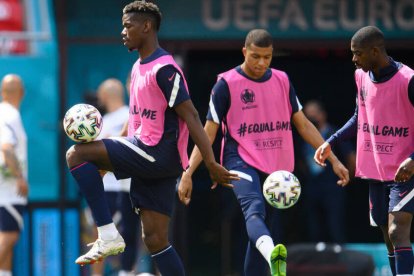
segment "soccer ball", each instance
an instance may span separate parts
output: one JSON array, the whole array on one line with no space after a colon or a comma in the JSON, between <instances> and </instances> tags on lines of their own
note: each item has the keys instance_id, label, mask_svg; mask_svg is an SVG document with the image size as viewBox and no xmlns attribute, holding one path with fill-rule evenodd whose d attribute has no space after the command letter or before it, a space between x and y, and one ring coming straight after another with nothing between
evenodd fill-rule
<instances>
[{"instance_id":1,"label":"soccer ball","mask_svg":"<svg viewBox=\"0 0 414 276\"><path fill-rule=\"evenodd\" d=\"M86 143L91 141L95 139L99 134L102 128L102 117L100 113L94 106L87 104L76 104L69 109L66 113L63 120L63 125L65 132L70 139L76 142Z\"/></svg>"},{"instance_id":2,"label":"soccer ball","mask_svg":"<svg viewBox=\"0 0 414 276\"><path fill-rule=\"evenodd\" d=\"M301 186L299 181L297 177L293 174L287 171L281 170L272 173L267 177L263 185L263 194L267 202L272 206L279 209L284 209L292 207L298 200L300 196L301 192Z\"/></svg>"}]
</instances>

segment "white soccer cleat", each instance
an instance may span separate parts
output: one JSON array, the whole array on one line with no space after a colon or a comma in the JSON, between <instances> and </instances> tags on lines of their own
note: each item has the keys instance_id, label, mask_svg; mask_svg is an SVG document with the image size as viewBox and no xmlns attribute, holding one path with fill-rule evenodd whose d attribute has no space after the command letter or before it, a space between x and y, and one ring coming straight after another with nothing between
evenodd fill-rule
<instances>
[{"instance_id":1,"label":"white soccer cleat","mask_svg":"<svg viewBox=\"0 0 414 276\"><path fill-rule=\"evenodd\" d=\"M88 264L93 264L100 261L104 258L111 255L116 255L123 252L125 248L125 244L124 240L120 234L113 240L103 240L99 238L93 243L87 245L93 247L85 254L77 258L75 263L82 266Z\"/></svg>"}]
</instances>

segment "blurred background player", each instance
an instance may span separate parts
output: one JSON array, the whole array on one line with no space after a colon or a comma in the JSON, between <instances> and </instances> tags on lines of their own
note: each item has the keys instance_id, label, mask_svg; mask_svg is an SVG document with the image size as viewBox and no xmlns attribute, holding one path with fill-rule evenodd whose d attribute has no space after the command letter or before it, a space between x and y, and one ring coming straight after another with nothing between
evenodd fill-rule
<instances>
[{"instance_id":1,"label":"blurred background player","mask_svg":"<svg viewBox=\"0 0 414 276\"><path fill-rule=\"evenodd\" d=\"M16 243L23 228L23 214L27 201L28 190L27 177L28 168L27 163L27 139L25 130L20 115L19 108L24 95L24 89L22 81L19 76L12 74L8 74L2 79L1 86L1 94L2 100L0 104L0 276L12 276L13 254L13 250Z\"/></svg>"},{"instance_id":2,"label":"blurred background player","mask_svg":"<svg viewBox=\"0 0 414 276\"><path fill-rule=\"evenodd\" d=\"M305 220L307 224L306 232L310 242L320 242L345 243L345 206L346 192L343 187L336 185L337 178L332 169L321 168L313 159L315 150L309 144L302 141L300 146L301 152L301 158L298 158L298 168L304 176L300 178L302 185L303 199ZM322 103L316 100L310 100L304 106L303 111L306 116L315 126L326 141L336 130L328 121L327 117L327 113ZM349 141L337 146L334 150L339 159L342 160L350 172L350 176L354 174L355 160L355 154L352 143ZM330 163L327 167L331 167Z\"/></svg>"},{"instance_id":3,"label":"blurred background player","mask_svg":"<svg viewBox=\"0 0 414 276\"><path fill-rule=\"evenodd\" d=\"M234 193L244 214L245 224L249 240L245 257L244 272L246 276L267 275L270 266L271 275L286 275L286 261L287 251L283 244L274 245L274 236L269 225L274 217L270 208L265 202L262 193L262 183L269 174L277 170L286 170L292 172L294 168L294 155L291 123L292 121L301 136L316 149L324 141L317 130L304 115L294 89L285 72L269 68L273 55L273 43L271 35L264 29L256 29L249 32L246 37L243 49L244 63L219 75L218 80L212 90L205 130L212 144L215 139L221 124L223 132L222 162L227 169L239 175L240 180L232 181ZM201 162L201 154L196 146L191 154L189 169L184 172L179 186L179 198L185 204L189 203L192 191L192 175ZM333 164L333 169L340 179L337 184L346 185L349 179L348 172L337 158L333 156L330 160Z\"/></svg>"},{"instance_id":4,"label":"blurred background player","mask_svg":"<svg viewBox=\"0 0 414 276\"><path fill-rule=\"evenodd\" d=\"M374 26L367 26L358 30L352 37L351 42L352 61L357 68L355 72L355 80L357 88L357 105L355 113L348 122L315 151L315 161L319 164L325 166L324 161L330 154L332 147L349 138L357 137L357 154L355 176L367 180L369 187L370 222L372 226L380 226L388 251L390 266L393 275L412 275L414 261L411 240L411 227L414 210L414 136L414 70L400 62L395 61L387 54L384 36L381 30Z\"/></svg>"}]
</instances>

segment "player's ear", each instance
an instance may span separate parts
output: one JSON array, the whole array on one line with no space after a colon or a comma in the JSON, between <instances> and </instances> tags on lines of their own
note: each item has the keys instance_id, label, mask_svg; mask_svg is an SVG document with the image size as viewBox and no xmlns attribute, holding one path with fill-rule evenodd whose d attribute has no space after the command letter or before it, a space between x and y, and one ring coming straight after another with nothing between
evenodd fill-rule
<instances>
[{"instance_id":1,"label":"player's ear","mask_svg":"<svg viewBox=\"0 0 414 276\"><path fill-rule=\"evenodd\" d=\"M143 24L144 25L143 32L146 33L150 32L150 31L152 27L152 21L150 20L145 20Z\"/></svg>"},{"instance_id":2,"label":"player's ear","mask_svg":"<svg viewBox=\"0 0 414 276\"><path fill-rule=\"evenodd\" d=\"M372 55L376 56L380 55L381 51L379 47L375 46L373 47L372 47L371 51Z\"/></svg>"},{"instance_id":3,"label":"player's ear","mask_svg":"<svg viewBox=\"0 0 414 276\"><path fill-rule=\"evenodd\" d=\"M242 50L243 56L246 57L247 50L246 47L243 47Z\"/></svg>"}]
</instances>

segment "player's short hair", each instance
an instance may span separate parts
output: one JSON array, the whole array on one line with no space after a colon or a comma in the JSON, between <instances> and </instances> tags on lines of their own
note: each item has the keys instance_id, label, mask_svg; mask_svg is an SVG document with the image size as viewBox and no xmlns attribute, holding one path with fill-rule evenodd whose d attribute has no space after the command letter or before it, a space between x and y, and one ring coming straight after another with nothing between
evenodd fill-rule
<instances>
[{"instance_id":1,"label":"player's short hair","mask_svg":"<svg viewBox=\"0 0 414 276\"><path fill-rule=\"evenodd\" d=\"M363 47L378 47L382 49L385 49L385 41L383 32L378 28L374 26L367 26L360 29L353 35L352 40L355 43Z\"/></svg>"},{"instance_id":2,"label":"player's short hair","mask_svg":"<svg viewBox=\"0 0 414 276\"><path fill-rule=\"evenodd\" d=\"M145 16L153 22L155 23L155 29L158 31L160 27L162 16L162 15L157 5L153 3L142 0L140 1L135 1L125 6L123 10L123 14L130 13L138 13L141 15Z\"/></svg>"},{"instance_id":3,"label":"player's short hair","mask_svg":"<svg viewBox=\"0 0 414 276\"><path fill-rule=\"evenodd\" d=\"M252 44L259 47L268 47L273 45L273 40L269 32L263 29L252 29L247 35L245 41L245 46L246 48Z\"/></svg>"}]
</instances>

